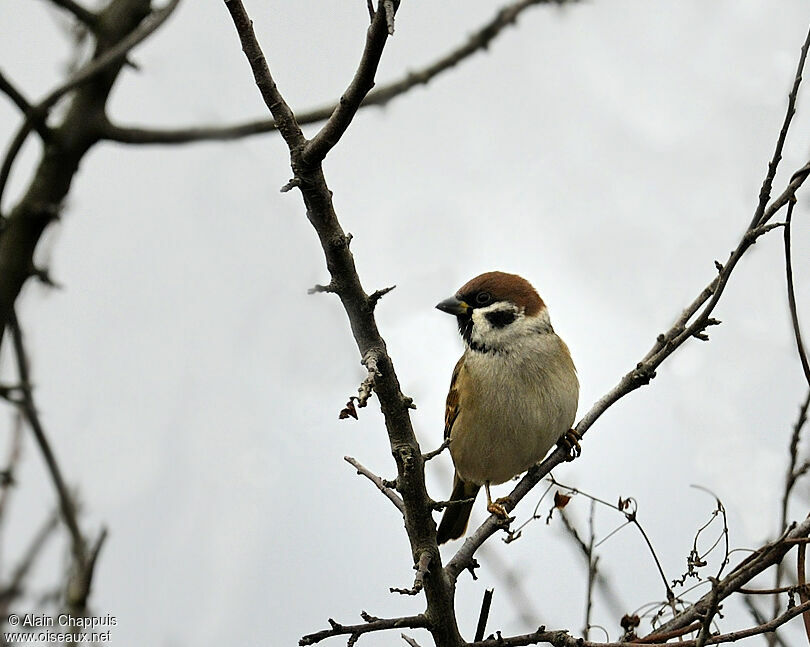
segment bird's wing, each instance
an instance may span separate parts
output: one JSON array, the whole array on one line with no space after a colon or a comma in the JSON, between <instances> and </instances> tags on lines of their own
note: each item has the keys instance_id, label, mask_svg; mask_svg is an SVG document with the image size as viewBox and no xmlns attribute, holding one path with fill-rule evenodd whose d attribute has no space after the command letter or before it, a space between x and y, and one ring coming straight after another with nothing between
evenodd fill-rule
<instances>
[{"instance_id":1,"label":"bird's wing","mask_svg":"<svg viewBox=\"0 0 810 647\"><path fill-rule=\"evenodd\" d=\"M445 418L444 438L448 439L451 433L452 427L460 411L459 394L457 387L457 380L463 364L464 356L462 356L457 363L454 369L451 380L450 388L447 396Z\"/></svg>"}]
</instances>

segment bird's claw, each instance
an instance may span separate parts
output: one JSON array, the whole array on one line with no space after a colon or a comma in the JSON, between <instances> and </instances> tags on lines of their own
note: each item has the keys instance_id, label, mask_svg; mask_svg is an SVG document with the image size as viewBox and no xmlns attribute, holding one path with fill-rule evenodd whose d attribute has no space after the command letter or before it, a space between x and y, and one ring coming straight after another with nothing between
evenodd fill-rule
<instances>
[{"instance_id":1,"label":"bird's claw","mask_svg":"<svg viewBox=\"0 0 810 647\"><path fill-rule=\"evenodd\" d=\"M558 446L565 450L568 455L566 461L572 461L581 455L581 447L579 441L581 437L574 429L570 429L563 434L557 443Z\"/></svg>"},{"instance_id":2,"label":"bird's claw","mask_svg":"<svg viewBox=\"0 0 810 647\"><path fill-rule=\"evenodd\" d=\"M503 504L504 499L498 499L497 501L488 503L487 508L488 512L497 516L500 518L505 520L509 518L509 516Z\"/></svg>"}]
</instances>

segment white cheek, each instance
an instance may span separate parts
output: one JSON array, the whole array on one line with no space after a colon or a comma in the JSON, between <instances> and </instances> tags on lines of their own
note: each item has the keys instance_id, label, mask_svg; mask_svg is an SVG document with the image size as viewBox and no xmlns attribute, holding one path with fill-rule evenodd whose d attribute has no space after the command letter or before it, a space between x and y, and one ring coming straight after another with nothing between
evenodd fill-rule
<instances>
[{"instance_id":1,"label":"white cheek","mask_svg":"<svg viewBox=\"0 0 810 647\"><path fill-rule=\"evenodd\" d=\"M493 326L486 316L487 313L502 309L490 305L490 307L474 311L472 317L473 322L472 339L476 343L492 348L501 348L513 345L525 334L527 326L524 314L518 310L515 320L506 326L498 327Z\"/></svg>"}]
</instances>

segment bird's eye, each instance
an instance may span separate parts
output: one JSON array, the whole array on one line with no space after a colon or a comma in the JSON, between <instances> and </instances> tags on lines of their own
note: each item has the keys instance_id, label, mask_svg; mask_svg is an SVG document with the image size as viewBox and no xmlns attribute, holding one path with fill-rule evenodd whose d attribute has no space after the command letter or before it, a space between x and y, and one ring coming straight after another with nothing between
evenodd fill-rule
<instances>
[{"instance_id":1,"label":"bird's eye","mask_svg":"<svg viewBox=\"0 0 810 647\"><path fill-rule=\"evenodd\" d=\"M481 305L485 305L490 302L492 298L490 293L486 292L479 292L475 298L476 304Z\"/></svg>"}]
</instances>

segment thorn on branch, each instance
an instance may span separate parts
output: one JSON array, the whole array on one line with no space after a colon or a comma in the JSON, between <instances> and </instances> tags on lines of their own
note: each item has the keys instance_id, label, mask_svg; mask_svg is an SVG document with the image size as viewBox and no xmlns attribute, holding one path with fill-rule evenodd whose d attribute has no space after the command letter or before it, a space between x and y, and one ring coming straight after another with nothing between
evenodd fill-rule
<instances>
[{"instance_id":1,"label":"thorn on branch","mask_svg":"<svg viewBox=\"0 0 810 647\"><path fill-rule=\"evenodd\" d=\"M381 619L377 617L370 614L364 610L361 610L361 611L360 615L363 620L370 623L371 622L379 621Z\"/></svg>"},{"instance_id":2,"label":"thorn on branch","mask_svg":"<svg viewBox=\"0 0 810 647\"><path fill-rule=\"evenodd\" d=\"M329 284L325 285L317 284L311 288L307 290L307 295L312 295L318 293L338 293L338 289L336 284L332 280Z\"/></svg>"},{"instance_id":3,"label":"thorn on branch","mask_svg":"<svg viewBox=\"0 0 810 647\"><path fill-rule=\"evenodd\" d=\"M409 409L416 410L417 408L412 397L406 396L403 395L403 402L404 406Z\"/></svg>"},{"instance_id":4,"label":"thorn on branch","mask_svg":"<svg viewBox=\"0 0 810 647\"><path fill-rule=\"evenodd\" d=\"M290 191L295 188L300 187L302 183L300 178L294 177L287 182L280 190L281 193L285 193Z\"/></svg>"},{"instance_id":5,"label":"thorn on branch","mask_svg":"<svg viewBox=\"0 0 810 647\"><path fill-rule=\"evenodd\" d=\"M368 298L368 304L369 310L373 312L378 302L382 297L397 287L394 285L389 287L382 289L374 291Z\"/></svg>"},{"instance_id":6,"label":"thorn on branch","mask_svg":"<svg viewBox=\"0 0 810 647\"><path fill-rule=\"evenodd\" d=\"M717 268L718 273L722 273L724 269L724 265L718 261L716 260L715 259L714 263L716 270Z\"/></svg>"}]
</instances>

